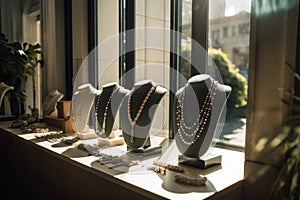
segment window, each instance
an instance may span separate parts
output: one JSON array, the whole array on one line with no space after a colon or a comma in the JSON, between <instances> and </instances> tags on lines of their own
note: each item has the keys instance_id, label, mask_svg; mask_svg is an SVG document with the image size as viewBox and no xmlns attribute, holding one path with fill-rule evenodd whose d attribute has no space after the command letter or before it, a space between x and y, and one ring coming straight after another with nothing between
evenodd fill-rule
<instances>
[{"instance_id":1,"label":"window","mask_svg":"<svg viewBox=\"0 0 300 200\"><path fill-rule=\"evenodd\" d=\"M218 145L228 148L233 148L237 150L243 150L245 143L245 137L247 89L248 66L249 58L249 44L250 22L250 0L239 2L227 0L201 1L196 0L185 0L177 2L178 16L177 21L179 22L177 30L185 35L179 41L179 47L180 55L186 55L197 66L205 66L205 58L200 58L199 49L193 46L188 38L192 38L201 45L205 49L220 49L220 52L232 62L238 72L235 76L239 79L238 84L242 85L242 95L237 95L233 92L227 103L227 111L226 120L219 140ZM194 67L185 60L180 57L177 65L173 63L184 76L177 80L177 89L181 87L189 77L199 73ZM236 32L236 27L239 27L240 34L240 23L245 24L243 28L244 29L242 36L237 37ZM234 83L224 79L224 84L230 85L235 92L237 89ZM226 73L221 76L226 79ZM204 29L208 26L208 30ZM207 12L209 7L209 12Z\"/></svg>"},{"instance_id":2,"label":"window","mask_svg":"<svg viewBox=\"0 0 300 200\"><path fill-rule=\"evenodd\" d=\"M150 79L165 86L170 90L176 91L186 83L187 79L204 71L197 71L197 66L207 66L207 58L199 56L199 49L191 43L193 38L196 41L205 49L212 48L219 49L226 54L233 64L238 67L240 76L247 78L249 47L250 13L249 0L245 4L237 4L233 1L225 0L206 1L194 0L183 0L179 1L169 0L155 0L151 1L143 0L115 0L114 8L108 5L110 1L102 0L98 0L98 27L102 27L98 34L99 42L109 30L114 29L109 35L117 32L116 26L121 33L120 38L120 56L119 63L115 63L117 67L112 67L115 71L114 75L119 74L118 78L110 76L104 82L108 82L110 78L115 81L124 78L123 75L129 71L133 71L131 75L122 85L131 90L133 83L141 80ZM220 142L221 145L230 145L243 149L244 145L245 111L246 109L244 97L240 110L236 109L227 112L228 115L240 114L243 116L234 116L235 121L226 121L224 127ZM157 129L163 127L163 131L159 133L167 137L174 137L171 123L167 123L172 120L172 104L175 93L169 92L162 101L163 112L159 111L155 118ZM170 29L183 33L180 37L171 35L159 35L153 40L153 37L146 32L141 36L139 30L150 27L153 28ZM149 46L153 41L165 44L163 49L154 49ZM237 37L236 27L238 27L239 34L243 28L249 32L242 31L246 39ZM119 12L119 18L112 17L113 20L105 21L109 15L117 15L113 12ZM233 139L237 135L236 130L241 132L240 142ZM172 69L177 70L182 76L172 75ZM125 32L135 28L136 30L132 33ZM237 145L227 141L233 141L240 144ZM168 52L169 47L175 51ZM133 47L134 51L127 51ZM240 24L245 24L242 29ZM177 55L184 55L184 58ZM168 71L166 67L170 68Z\"/></svg>"},{"instance_id":3,"label":"window","mask_svg":"<svg viewBox=\"0 0 300 200\"><path fill-rule=\"evenodd\" d=\"M236 26L232 26L231 29L231 36L235 36L236 34Z\"/></svg>"},{"instance_id":4,"label":"window","mask_svg":"<svg viewBox=\"0 0 300 200\"><path fill-rule=\"evenodd\" d=\"M242 35L249 34L250 30L249 27L250 23L246 23L248 24L240 24L239 27L239 34Z\"/></svg>"},{"instance_id":5,"label":"window","mask_svg":"<svg viewBox=\"0 0 300 200\"><path fill-rule=\"evenodd\" d=\"M107 59L103 54L98 53L98 58L103 65L98 66L98 74L99 78L98 83L99 86L109 82L117 82L125 88L130 90L136 82L149 79L162 86L168 88L169 84L169 73L168 69L170 60L169 52L164 49L169 49L169 44L170 36L165 34L156 34L158 33L151 34L151 30L147 32L147 28L159 30L169 29L170 25L170 0L137 0L98 0L98 16L97 20L98 24L98 43L101 44L113 39L119 37L118 43L114 43L111 45L116 51L119 50L118 55L115 59L109 66L105 66ZM151 127L152 134L161 135L168 137L168 130L169 94L167 93L160 102L158 110L156 109L154 120ZM151 45L158 41L162 48L153 48Z\"/></svg>"},{"instance_id":6,"label":"window","mask_svg":"<svg viewBox=\"0 0 300 200\"><path fill-rule=\"evenodd\" d=\"M226 38L227 38L229 33L228 34L229 30L228 32L228 27L223 27L223 37Z\"/></svg>"},{"instance_id":7,"label":"window","mask_svg":"<svg viewBox=\"0 0 300 200\"><path fill-rule=\"evenodd\" d=\"M220 30L213 30L212 33L212 39L214 40L218 40L220 37Z\"/></svg>"},{"instance_id":8,"label":"window","mask_svg":"<svg viewBox=\"0 0 300 200\"><path fill-rule=\"evenodd\" d=\"M209 48L220 49L219 53L227 56L230 62L233 63L238 73L236 76L239 79L238 84L244 87L244 91L240 91L243 95L240 96L235 94L238 86L233 82L226 80L226 74L222 74L224 83L231 86L234 89L227 103L227 110L226 119L224 123L223 131L222 131L218 145L239 150L243 150L245 143L245 135L247 99L245 90L247 87L249 52L250 26L250 7L251 1L249 0L244 1L220 0L215 1L210 1L209 9L209 27L210 37ZM223 38L218 38L217 44L214 35L217 29L223 29ZM240 98L244 99L241 102L236 100ZM238 34L237 36L236 29L238 26ZM216 8L220 12L214 12ZM231 29L231 33L229 33L229 28Z\"/></svg>"},{"instance_id":9,"label":"window","mask_svg":"<svg viewBox=\"0 0 300 200\"><path fill-rule=\"evenodd\" d=\"M192 1L190 0L183 0L181 5L178 6L178 11L179 15L178 19L179 23L179 32L183 33L181 40L179 41L180 43L180 51L179 55L183 55L179 58L179 66L182 66L178 68L179 73L183 76L178 77L178 87L182 87L185 83L188 78L190 77L191 71L190 63L185 60L187 59L191 60L192 56L191 51L192 51L191 47L192 23Z\"/></svg>"}]
</instances>

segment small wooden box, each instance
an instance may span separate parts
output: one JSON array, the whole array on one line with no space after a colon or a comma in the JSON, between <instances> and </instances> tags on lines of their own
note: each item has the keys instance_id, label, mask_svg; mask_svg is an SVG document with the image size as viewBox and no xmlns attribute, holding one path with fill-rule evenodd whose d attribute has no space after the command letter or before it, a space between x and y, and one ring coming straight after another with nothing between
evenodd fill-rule
<instances>
[{"instance_id":1,"label":"small wooden box","mask_svg":"<svg viewBox=\"0 0 300 200\"><path fill-rule=\"evenodd\" d=\"M66 118L70 117L71 111L71 101L60 101L58 102L57 102L58 118L62 119L66 119Z\"/></svg>"},{"instance_id":2,"label":"small wooden box","mask_svg":"<svg viewBox=\"0 0 300 200\"><path fill-rule=\"evenodd\" d=\"M75 133L75 132L73 128L71 119L66 120L62 118L59 118L47 116L48 117L44 117L45 122L47 125L55 127L61 129L64 133L68 134L72 134Z\"/></svg>"}]
</instances>

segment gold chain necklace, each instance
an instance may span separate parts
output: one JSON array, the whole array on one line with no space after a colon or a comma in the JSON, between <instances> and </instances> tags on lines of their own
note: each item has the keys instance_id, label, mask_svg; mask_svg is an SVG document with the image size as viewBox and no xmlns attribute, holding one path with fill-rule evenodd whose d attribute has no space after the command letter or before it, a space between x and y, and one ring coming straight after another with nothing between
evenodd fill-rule
<instances>
[{"instance_id":1,"label":"gold chain necklace","mask_svg":"<svg viewBox=\"0 0 300 200\"><path fill-rule=\"evenodd\" d=\"M117 87L113 89L112 93L111 93L109 98L106 103L103 114L103 119L102 126L100 126L100 133L101 135L105 133L106 125L106 121L108 113L107 112L110 105L111 100L113 96L118 90L119 88ZM97 95L96 108L95 106L96 116L97 121L99 124L99 103L101 98L101 94L99 95Z\"/></svg>"},{"instance_id":2,"label":"gold chain necklace","mask_svg":"<svg viewBox=\"0 0 300 200\"><path fill-rule=\"evenodd\" d=\"M139 108L137 113L133 119L132 120L131 113L131 100L133 92L133 90L130 94L128 100L128 115L128 119L130 123L131 127L130 142L133 143L134 141L134 127L140 116L143 110L145 105L148 101L148 100L151 95L156 89L157 86L155 85L151 87L151 88L148 92Z\"/></svg>"},{"instance_id":3,"label":"gold chain necklace","mask_svg":"<svg viewBox=\"0 0 300 200\"><path fill-rule=\"evenodd\" d=\"M193 123L193 125L198 123L198 128L197 126L193 132L194 133L187 133L183 124L184 119L183 118L183 111L182 113L183 106L182 95L178 98L180 98L177 105L176 117L177 123L178 128L177 131L182 142L187 145L191 145L196 142L196 141L201 135L204 130L205 126L206 125L211 112L211 108L213 103L216 92L218 82L216 81L212 81L212 84L201 108L200 113L199 121ZM187 137L189 138L193 137L193 136L195 137L191 140L184 139ZM189 126L188 129L190 128Z\"/></svg>"}]
</instances>

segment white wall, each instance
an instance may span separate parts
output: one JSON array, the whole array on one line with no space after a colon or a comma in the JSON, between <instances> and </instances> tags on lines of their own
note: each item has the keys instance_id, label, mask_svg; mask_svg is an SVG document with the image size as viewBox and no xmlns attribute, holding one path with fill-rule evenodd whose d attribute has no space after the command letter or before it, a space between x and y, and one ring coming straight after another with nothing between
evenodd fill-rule
<instances>
[{"instance_id":1,"label":"white wall","mask_svg":"<svg viewBox=\"0 0 300 200\"><path fill-rule=\"evenodd\" d=\"M169 77L170 53L169 55L170 45L168 31L164 33L164 29L170 30L170 0L136 0L136 16L135 21L137 29L151 28L146 31L136 31L136 47L144 47L136 51L136 70L135 74L136 82L141 80L150 79L168 89L169 85ZM158 133L168 137L168 133L169 127L168 128L169 114L169 93L168 91L161 101L154 117L152 128L153 134L159 134L156 132L163 128L163 132ZM157 31L154 29L157 28ZM155 46L155 48L151 47Z\"/></svg>"},{"instance_id":2,"label":"white wall","mask_svg":"<svg viewBox=\"0 0 300 200\"><path fill-rule=\"evenodd\" d=\"M79 81L79 79L81 84L89 82L88 81L88 70L86 69L80 69L80 68L83 64L84 61L88 55L88 38L87 34L89 30L88 29L87 3L87 1L83 0L75 0L77 1L72 1L72 46L73 52L72 50L73 58L73 84L77 75L78 82ZM75 87L73 92L78 89Z\"/></svg>"},{"instance_id":3,"label":"white wall","mask_svg":"<svg viewBox=\"0 0 300 200\"><path fill-rule=\"evenodd\" d=\"M113 82L119 82L119 42L118 38L119 30L119 0L98 0L98 46L99 50L98 59L98 75L99 89L106 83Z\"/></svg>"},{"instance_id":4,"label":"white wall","mask_svg":"<svg viewBox=\"0 0 300 200\"><path fill-rule=\"evenodd\" d=\"M65 50L64 27L64 1L58 0L54 0L50 1L46 0L42 0L41 9L41 16L43 37L43 48L44 58L45 62L43 70L43 98L45 98L52 89L58 89L61 93L65 94Z\"/></svg>"}]
</instances>

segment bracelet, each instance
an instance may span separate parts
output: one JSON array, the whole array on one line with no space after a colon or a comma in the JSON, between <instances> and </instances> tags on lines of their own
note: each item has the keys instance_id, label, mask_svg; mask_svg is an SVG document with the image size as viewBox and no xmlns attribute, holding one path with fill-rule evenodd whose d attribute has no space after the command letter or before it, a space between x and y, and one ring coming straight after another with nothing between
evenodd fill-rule
<instances>
[{"instance_id":1,"label":"bracelet","mask_svg":"<svg viewBox=\"0 0 300 200\"><path fill-rule=\"evenodd\" d=\"M151 170L157 173L159 173L163 175L167 174L166 173L166 169L162 167L156 166L152 166L154 167L149 167L148 170Z\"/></svg>"},{"instance_id":2,"label":"bracelet","mask_svg":"<svg viewBox=\"0 0 300 200\"><path fill-rule=\"evenodd\" d=\"M157 166L162 167L171 171L180 172L178 173L183 173L184 171L184 169L178 166L173 165L165 163L160 162L158 161L154 161L153 164Z\"/></svg>"},{"instance_id":3,"label":"bracelet","mask_svg":"<svg viewBox=\"0 0 300 200\"><path fill-rule=\"evenodd\" d=\"M49 132L40 134L36 134L35 137L35 138L40 139L44 139L50 142L53 142L53 140L57 140L65 137L68 136L61 131L57 132L55 131L51 131L53 132Z\"/></svg>"},{"instance_id":4,"label":"bracelet","mask_svg":"<svg viewBox=\"0 0 300 200\"><path fill-rule=\"evenodd\" d=\"M207 179L206 177L196 178L185 176L180 174L176 174L178 175L175 175L175 181L180 183L194 186L202 186L206 184Z\"/></svg>"},{"instance_id":5,"label":"bracelet","mask_svg":"<svg viewBox=\"0 0 300 200\"><path fill-rule=\"evenodd\" d=\"M79 138L77 137L75 137L71 139L63 138L61 141L67 145L71 145L79 141Z\"/></svg>"}]
</instances>

